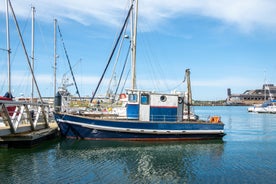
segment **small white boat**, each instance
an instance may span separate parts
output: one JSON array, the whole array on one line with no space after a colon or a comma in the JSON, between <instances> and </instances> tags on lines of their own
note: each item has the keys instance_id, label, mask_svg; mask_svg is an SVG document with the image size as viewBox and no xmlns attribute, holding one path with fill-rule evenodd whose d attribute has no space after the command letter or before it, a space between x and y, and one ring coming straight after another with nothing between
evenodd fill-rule
<instances>
[{"instance_id":1,"label":"small white boat","mask_svg":"<svg viewBox=\"0 0 276 184\"><path fill-rule=\"evenodd\" d=\"M263 113L276 113L276 100L268 100L261 104L257 104L247 108L248 112Z\"/></svg>"}]
</instances>

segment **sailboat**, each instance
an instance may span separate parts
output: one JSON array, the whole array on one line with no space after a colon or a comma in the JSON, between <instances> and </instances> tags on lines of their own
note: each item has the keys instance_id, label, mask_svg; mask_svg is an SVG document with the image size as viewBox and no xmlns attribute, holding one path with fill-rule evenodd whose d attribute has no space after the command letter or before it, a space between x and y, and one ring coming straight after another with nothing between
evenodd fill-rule
<instances>
[{"instance_id":1,"label":"sailboat","mask_svg":"<svg viewBox=\"0 0 276 184\"><path fill-rule=\"evenodd\" d=\"M254 105L247 108L248 112L261 113L276 113L276 101L273 96L271 92L270 93L270 88L268 84L266 83L263 88L264 88L264 97L265 101L263 103L259 104L254 104ZM266 94L267 96L267 91L269 95L269 97L267 100Z\"/></svg>"},{"instance_id":2,"label":"sailboat","mask_svg":"<svg viewBox=\"0 0 276 184\"><path fill-rule=\"evenodd\" d=\"M11 92L11 76L10 59L11 50L10 47L10 39L9 22L9 16L8 1L6 1L6 36L7 46L6 50L7 52L7 56L8 74L8 90L5 94L4 96L0 96L0 100L7 101L13 101L13 96ZM8 111L10 115L12 115L15 109L15 106L10 105L7 107L7 111Z\"/></svg>"},{"instance_id":3,"label":"sailboat","mask_svg":"<svg viewBox=\"0 0 276 184\"><path fill-rule=\"evenodd\" d=\"M224 130L224 126L219 116L212 117L208 120L205 121L196 119L192 120L190 111L190 107L192 100L190 89L190 70L186 69L186 78L188 90L188 101L187 99L188 110L187 114L188 118L184 120L184 104L185 102L183 93L160 93L149 91L136 89L136 75L135 71L136 55L136 32L138 5L138 0L133 0L131 4L123 27L119 36L119 38L131 13L135 12L135 16L132 44L133 47L132 52L132 89L126 89L126 117L108 116L92 117L84 116L80 114L74 114L60 110L61 108L56 108L54 115L56 121L60 129L61 135L62 135L68 138L94 140L116 140L139 141L164 141L187 140L220 139L225 135ZM60 106L62 95L56 95L55 104L56 107ZM98 85L91 99L91 103L98 89Z\"/></svg>"},{"instance_id":4,"label":"sailboat","mask_svg":"<svg viewBox=\"0 0 276 184\"><path fill-rule=\"evenodd\" d=\"M5 51L7 51L7 55L8 75L8 90L5 94L4 96L0 96L0 100L9 101L14 101L14 98L11 92L11 74L10 57L11 53L10 42L10 33L9 26L10 28L9 21L9 5L12 9L10 1L6 0L6 35L7 47ZM32 61L32 68L34 68L34 12L35 10L33 6L32 9L32 57L31 55ZM12 116L16 108L16 106L12 105L7 105L7 111L8 111L10 116ZM32 95L31 100L33 103L33 96L34 90L33 88L34 82L32 78L32 87L31 85L32 91Z\"/></svg>"}]
</instances>

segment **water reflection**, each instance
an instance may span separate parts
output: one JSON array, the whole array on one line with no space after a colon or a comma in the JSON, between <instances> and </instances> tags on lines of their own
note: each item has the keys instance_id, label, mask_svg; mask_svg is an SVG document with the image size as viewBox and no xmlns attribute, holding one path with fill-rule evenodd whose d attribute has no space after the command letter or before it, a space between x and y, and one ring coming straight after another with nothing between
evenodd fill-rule
<instances>
[{"instance_id":1,"label":"water reflection","mask_svg":"<svg viewBox=\"0 0 276 184\"><path fill-rule=\"evenodd\" d=\"M220 167L220 162L223 151L224 143L221 141L212 141L188 142L158 143L125 142L86 141L65 140L59 143L58 155L62 158L67 157L67 159L73 158L76 159L76 155L79 162L82 162L82 167L84 163L89 164L91 173L87 173L87 178L91 179L95 176L103 175L107 177L100 177L101 182L107 183L116 181L120 182L122 179L127 183L133 183L137 182L148 183L182 183L190 180L196 176L201 169L208 169L211 164L214 167ZM209 163L208 168L198 163L202 162L211 162ZM95 177L92 182L98 182L99 178ZM116 171L115 173L109 171Z\"/></svg>"},{"instance_id":2,"label":"water reflection","mask_svg":"<svg viewBox=\"0 0 276 184\"><path fill-rule=\"evenodd\" d=\"M210 169L210 167L221 167L221 162L224 149L224 145L223 141L210 141L176 142L163 142L159 143L147 142L121 142L99 141L71 140L62 139L57 141L53 141L32 149L0 149L0 172L1 182L10 183L47 183L52 180L55 183L184 183L188 181L193 181L201 173Z\"/></svg>"},{"instance_id":3,"label":"water reflection","mask_svg":"<svg viewBox=\"0 0 276 184\"><path fill-rule=\"evenodd\" d=\"M38 147L22 149L4 148L0 148L0 173L1 183L41 183L41 179L44 173L46 173L45 178L46 182L48 177L49 180L49 176L47 176L47 171L48 173L50 167L54 167L56 161L53 154L55 147L58 143L60 139L56 139L54 140L48 141Z\"/></svg>"}]
</instances>

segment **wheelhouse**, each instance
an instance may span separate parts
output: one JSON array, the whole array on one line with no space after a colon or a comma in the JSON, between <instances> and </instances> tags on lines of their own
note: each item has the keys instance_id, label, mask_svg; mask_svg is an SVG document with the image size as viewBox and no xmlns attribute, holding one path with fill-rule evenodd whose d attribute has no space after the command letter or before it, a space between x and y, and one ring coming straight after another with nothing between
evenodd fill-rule
<instances>
[{"instance_id":1,"label":"wheelhouse","mask_svg":"<svg viewBox=\"0 0 276 184\"><path fill-rule=\"evenodd\" d=\"M141 121L182 121L183 113L183 96L185 95L179 94L168 94L156 93L148 91L127 90L128 99L127 108L127 119L138 119Z\"/></svg>"}]
</instances>

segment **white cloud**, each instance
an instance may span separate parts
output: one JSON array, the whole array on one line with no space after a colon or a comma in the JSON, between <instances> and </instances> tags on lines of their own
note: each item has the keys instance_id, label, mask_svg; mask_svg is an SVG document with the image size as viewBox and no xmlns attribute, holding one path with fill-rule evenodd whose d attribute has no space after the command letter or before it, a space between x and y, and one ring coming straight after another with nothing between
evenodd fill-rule
<instances>
[{"instance_id":1,"label":"white cloud","mask_svg":"<svg viewBox=\"0 0 276 184\"><path fill-rule=\"evenodd\" d=\"M276 16L276 2L272 0L219 0L221 1L213 0L166 0L160 1L154 0L152 1L142 1L141 6L148 7L144 10L140 10L142 11L144 17L150 17L149 19L152 21L162 22L163 20L185 15L194 15L212 18L220 21L224 24L238 27L240 29L247 32L250 31L259 26L264 26L267 28L276 27L276 20L272 18Z\"/></svg>"},{"instance_id":2,"label":"white cloud","mask_svg":"<svg viewBox=\"0 0 276 184\"><path fill-rule=\"evenodd\" d=\"M210 18L218 21L223 26L237 28L245 32L249 32L259 28L271 30L276 27L276 1L272 0L184 0L139 0L139 15L141 15L141 21L152 29L158 29L165 26L172 19L182 17L184 20L186 15L192 15ZM124 17L121 13L126 11L129 0L116 0L110 1L88 0L81 0L77 1L69 0L11 0L17 17L26 18L30 17L31 5L36 6L36 18L52 24L53 18L61 19L66 21L71 20L78 22L84 25L96 25L101 24L109 27L121 25L121 22ZM252 85L252 79L234 78L232 77L216 80L211 80L206 81L192 80L192 87L201 89L205 87L223 89L223 95L225 95L225 89L232 86L251 89ZM81 76L77 77L78 84L85 87L89 95L92 90L97 83L100 77L88 76ZM39 87L45 85L52 83L53 76L49 75L36 75ZM152 83L146 80L140 82L142 88L147 89L153 87ZM12 78L14 86L16 81L22 86L22 76ZM5 12L5 1L0 1L0 12ZM176 86L180 83L173 81L169 81L170 86ZM30 85L30 80L26 79L26 85ZM1 20L4 20L4 14L1 13ZM62 79L58 79L59 84ZM53 90L49 90L51 95ZM0 31L5 32L2 28Z\"/></svg>"},{"instance_id":3,"label":"white cloud","mask_svg":"<svg viewBox=\"0 0 276 184\"><path fill-rule=\"evenodd\" d=\"M139 0L139 14L148 25L153 26L152 29L158 28L163 22L176 17L186 15L188 14L212 18L220 21L226 25L235 26L244 31L248 32L260 26L267 28L276 27L276 21L274 18L276 15L276 1L272 0L219 0L221 1L213 0ZM51 22L53 18L64 19L70 19L85 25L98 24L103 24L107 26L111 26L118 25L123 10L126 10L129 0L100 1L96 0L87 1L83 0L74 1L72 0L42 0L38 1L30 0L22 0L18 1L12 1L16 15L25 17L29 15L31 5L36 6L38 17ZM2 1L0 5L0 11L4 12L4 1Z\"/></svg>"},{"instance_id":4,"label":"white cloud","mask_svg":"<svg viewBox=\"0 0 276 184\"><path fill-rule=\"evenodd\" d=\"M19 1L12 1L12 5L16 15L19 17L26 17L30 16L31 5L36 8L36 17L43 20L48 22L53 20L54 18L61 19L70 19L85 25L93 24L97 21L98 24L114 25L118 25L118 17L116 16L122 17L121 12L127 5L121 4L127 1L117 0L116 4L114 1L111 4L110 1L98 1L94 0L92 1L80 0L76 1L70 0L71 1L63 0L43 0L39 1L31 0L21 0ZM5 12L5 4L3 0L0 5L0 12Z\"/></svg>"}]
</instances>

